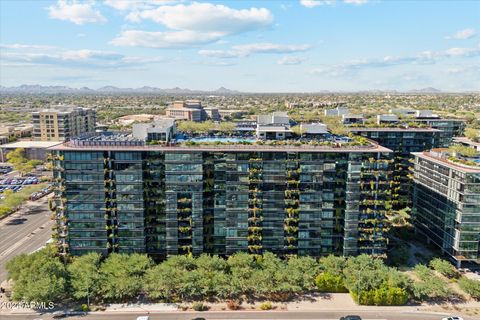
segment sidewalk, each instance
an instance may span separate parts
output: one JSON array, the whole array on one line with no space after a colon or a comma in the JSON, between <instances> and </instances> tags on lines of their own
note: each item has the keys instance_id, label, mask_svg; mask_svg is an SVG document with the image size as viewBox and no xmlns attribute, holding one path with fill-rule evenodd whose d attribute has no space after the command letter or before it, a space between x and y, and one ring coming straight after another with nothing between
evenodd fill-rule
<instances>
[{"instance_id":1,"label":"sidewalk","mask_svg":"<svg viewBox=\"0 0 480 320\"><path fill-rule=\"evenodd\" d=\"M299 301L283 303L272 303L273 309L269 311L260 311L261 302L256 302L255 304L241 303L241 310L235 311L228 310L226 303L204 303L209 306L209 312L224 312L226 311L234 313L239 311L244 312L248 311L275 312L313 312L317 311L332 312L395 312L414 313L419 311L440 314L461 313L465 315L474 316L480 315L480 302L470 302L454 305L449 304L435 305L424 304L416 306L358 306L353 300L349 294L327 294L316 297L308 297L304 301ZM191 303L180 304L158 303L153 304L111 304L106 307L105 311L89 312L89 314L122 313L140 313L144 312L157 313L169 313L176 312L183 313L181 306L187 306L191 307ZM24 309L8 310L0 308L0 314L33 314L37 311L30 309ZM71 314L83 314L80 312L74 312ZM193 312L190 308L187 312Z\"/></svg>"}]
</instances>

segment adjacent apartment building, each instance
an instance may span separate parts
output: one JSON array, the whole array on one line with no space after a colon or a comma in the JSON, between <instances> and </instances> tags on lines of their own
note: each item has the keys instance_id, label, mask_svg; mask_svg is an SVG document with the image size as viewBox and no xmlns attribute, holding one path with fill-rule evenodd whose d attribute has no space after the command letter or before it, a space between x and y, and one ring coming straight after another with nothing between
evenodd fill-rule
<instances>
[{"instance_id":1,"label":"adjacent apartment building","mask_svg":"<svg viewBox=\"0 0 480 320\"><path fill-rule=\"evenodd\" d=\"M365 254L383 255L386 249L385 216L391 205L392 171L392 151L373 143L365 146L351 145L240 145L148 145L139 140L118 143L118 139L103 139L99 136L73 140L51 148L56 190L51 206L57 220L56 235L65 251L75 255L95 251L106 255L112 252L144 252L159 260L169 255L210 253L225 256L241 251L257 254L268 251L281 255L293 254L319 256L330 254L347 255Z\"/></svg>"},{"instance_id":2,"label":"adjacent apartment building","mask_svg":"<svg viewBox=\"0 0 480 320\"><path fill-rule=\"evenodd\" d=\"M353 134L362 136L375 141L381 145L394 151L394 167L393 178L392 199L392 205L394 209L400 209L412 206L412 198L413 156L412 152L420 152L440 147L440 139L441 131L436 129L428 128L420 128L400 127L351 127L350 130Z\"/></svg>"},{"instance_id":3,"label":"adjacent apartment building","mask_svg":"<svg viewBox=\"0 0 480 320\"><path fill-rule=\"evenodd\" d=\"M477 166L474 161L468 162L449 153L447 149L436 149L429 152L415 153L415 167L414 176L415 186L413 202L414 223L417 231L426 236L428 240L437 246L460 268L462 264L475 263L480 263L480 170L480 159Z\"/></svg>"},{"instance_id":4,"label":"adjacent apartment building","mask_svg":"<svg viewBox=\"0 0 480 320\"><path fill-rule=\"evenodd\" d=\"M32 112L34 129L33 130L33 136L35 140L46 141L64 141L82 134L95 132L96 118L96 114L94 109L78 107L61 107L53 109L47 109L35 112Z\"/></svg>"}]
</instances>

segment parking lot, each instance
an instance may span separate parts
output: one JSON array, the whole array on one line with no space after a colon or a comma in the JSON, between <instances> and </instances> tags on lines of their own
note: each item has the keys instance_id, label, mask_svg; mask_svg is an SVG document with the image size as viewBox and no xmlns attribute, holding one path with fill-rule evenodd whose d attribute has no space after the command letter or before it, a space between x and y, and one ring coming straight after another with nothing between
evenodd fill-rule
<instances>
[{"instance_id":1,"label":"parking lot","mask_svg":"<svg viewBox=\"0 0 480 320\"><path fill-rule=\"evenodd\" d=\"M0 164L0 200L5 198L4 191L10 190L14 192L18 192L25 189L25 187L39 184L42 182L40 176L45 172L39 171L35 173L29 173L24 176L19 176L18 172L14 171L12 167L6 164ZM32 193L29 200L35 200L40 198L47 194L49 194L52 190L51 186L45 186L45 187Z\"/></svg>"}]
</instances>

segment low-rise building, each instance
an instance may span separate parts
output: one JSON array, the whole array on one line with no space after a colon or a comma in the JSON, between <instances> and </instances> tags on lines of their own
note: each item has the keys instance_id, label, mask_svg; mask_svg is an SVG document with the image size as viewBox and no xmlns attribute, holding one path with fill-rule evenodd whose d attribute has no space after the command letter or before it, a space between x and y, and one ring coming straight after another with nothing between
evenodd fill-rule
<instances>
[{"instance_id":1,"label":"low-rise building","mask_svg":"<svg viewBox=\"0 0 480 320\"><path fill-rule=\"evenodd\" d=\"M341 117L341 116L349 114L349 109L345 107L337 106L336 108L332 109L328 109L324 110L324 115L327 116L332 116Z\"/></svg>"},{"instance_id":2,"label":"low-rise building","mask_svg":"<svg viewBox=\"0 0 480 320\"><path fill-rule=\"evenodd\" d=\"M282 140L288 138L292 134L290 122L290 119L286 112L274 112L267 115L261 115L257 116L257 121L256 135L258 139L267 140Z\"/></svg>"},{"instance_id":3,"label":"low-rise building","mask_svg":"<svg viewBox=\"0 0 480 320\"><path fill-rule=\"evenodd\" d=\"M16 142L8 143L0 145L0 162L6 162L6 155L10 152L18 148L24 149L25 151L26 158L32 160L39 160L43 161L47 160L48 153L47 149L54 146L59 144L59 141L18 141Z\"/></svg>"},{"instance_id":4,"label":"low-rise building","mask_svg":"<svg viewBox=\"0 0 480 320\"><path fill-rule=\"evenodd\" d=\"M166 113L166 117L173 118L179 120L197 121L202 121L206 120L207 115L201 104L200 100L189 100L185 101L174 101L171 107L167 108Z\"/></svg>"},{"instance_id":5,"label":"low-rise building","mask_svg":"<svg viewBox=\"0 0 480 320\"><path fill-rule=\"evenodd\" d=\"M165 118L163 119L158 119L151 123L144 123L134 124L132 132L133 137L142 140L149 142L167 142L171 141L174 137L176 132L175 121L174 119Z\"/></svg>"},{"instance_id":6,"label":"low-rise building","mask_svg":"<svg viewBox=\"0 0 480 320\"><path fill-rule=\"evenodd\" d=\"M378 125L383 124L387 124L398 123L399 121L399 119L397 115L395 114L380 114L382 115L377 115L376 120L376 122Z\"/></svg>"},{"instance_id":7,"label":"low-rise building","mask_svg":"<svg viewBox=\"0 0 480 320\"><path fill-rule=\"evenodd\" d=\"M403 117L413 117L416 115L417 111L418 110L413 109L395 108L391 109L389 111L390 114L396 114Z\"/></svg>"},{"instance_id":8,"label":"low-rise building","mask_svg":"<svg viewBox=\"0 0 480 320\"><path fill-rule=\"evenodd\" d=\"M204 110L208 119L210 119L214 121L220 121L221 119L221 117L218 108L210 107L205 107Z\"/></svg>"},{"instance_id":9,"label":"low-rise building","mask_svg":"<svg viewBox=\"0 0 480 320\"><path fill-rule=\"evenodd\" d=\"M466 137L455 137L453 140L453 142L472 148L478 152L479 154L480 152L480 142L476 142Z\"/></svg>"},{"instance_id":10,"label":"low-rise building","mask_svg":"<svg viewBox=\"0 0 480 320\"><path fill-rule=\"evenodd\" d=\"M366 119L360 114L345 114L347 115L342 115L342 123L345 125L359 124L360 125L364 124Z\"/></svg>"}]
</instances>

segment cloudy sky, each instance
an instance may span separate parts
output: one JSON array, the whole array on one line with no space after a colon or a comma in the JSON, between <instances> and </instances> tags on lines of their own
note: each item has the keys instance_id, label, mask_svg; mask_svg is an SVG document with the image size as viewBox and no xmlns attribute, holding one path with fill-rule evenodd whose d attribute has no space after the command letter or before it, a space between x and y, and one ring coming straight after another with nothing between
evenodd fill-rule
<instances>
[{"instance_id":1,"label":"cloudy sky","mask_svg":"<svg viewBox=\"0 0 480 320\"><path fill-rule=\"evenodd\" d=\"M409 89L431 87L452 91L480 90L480 1L320 0L228 1L122 0L50 1L0 0L0 86L31 84L99 87L109 85L124 87L154 86L163 88L180 87L209 90L222 86L236 90L260 92L308 92L324 90Z\"/></svg>"}]
</instances>

